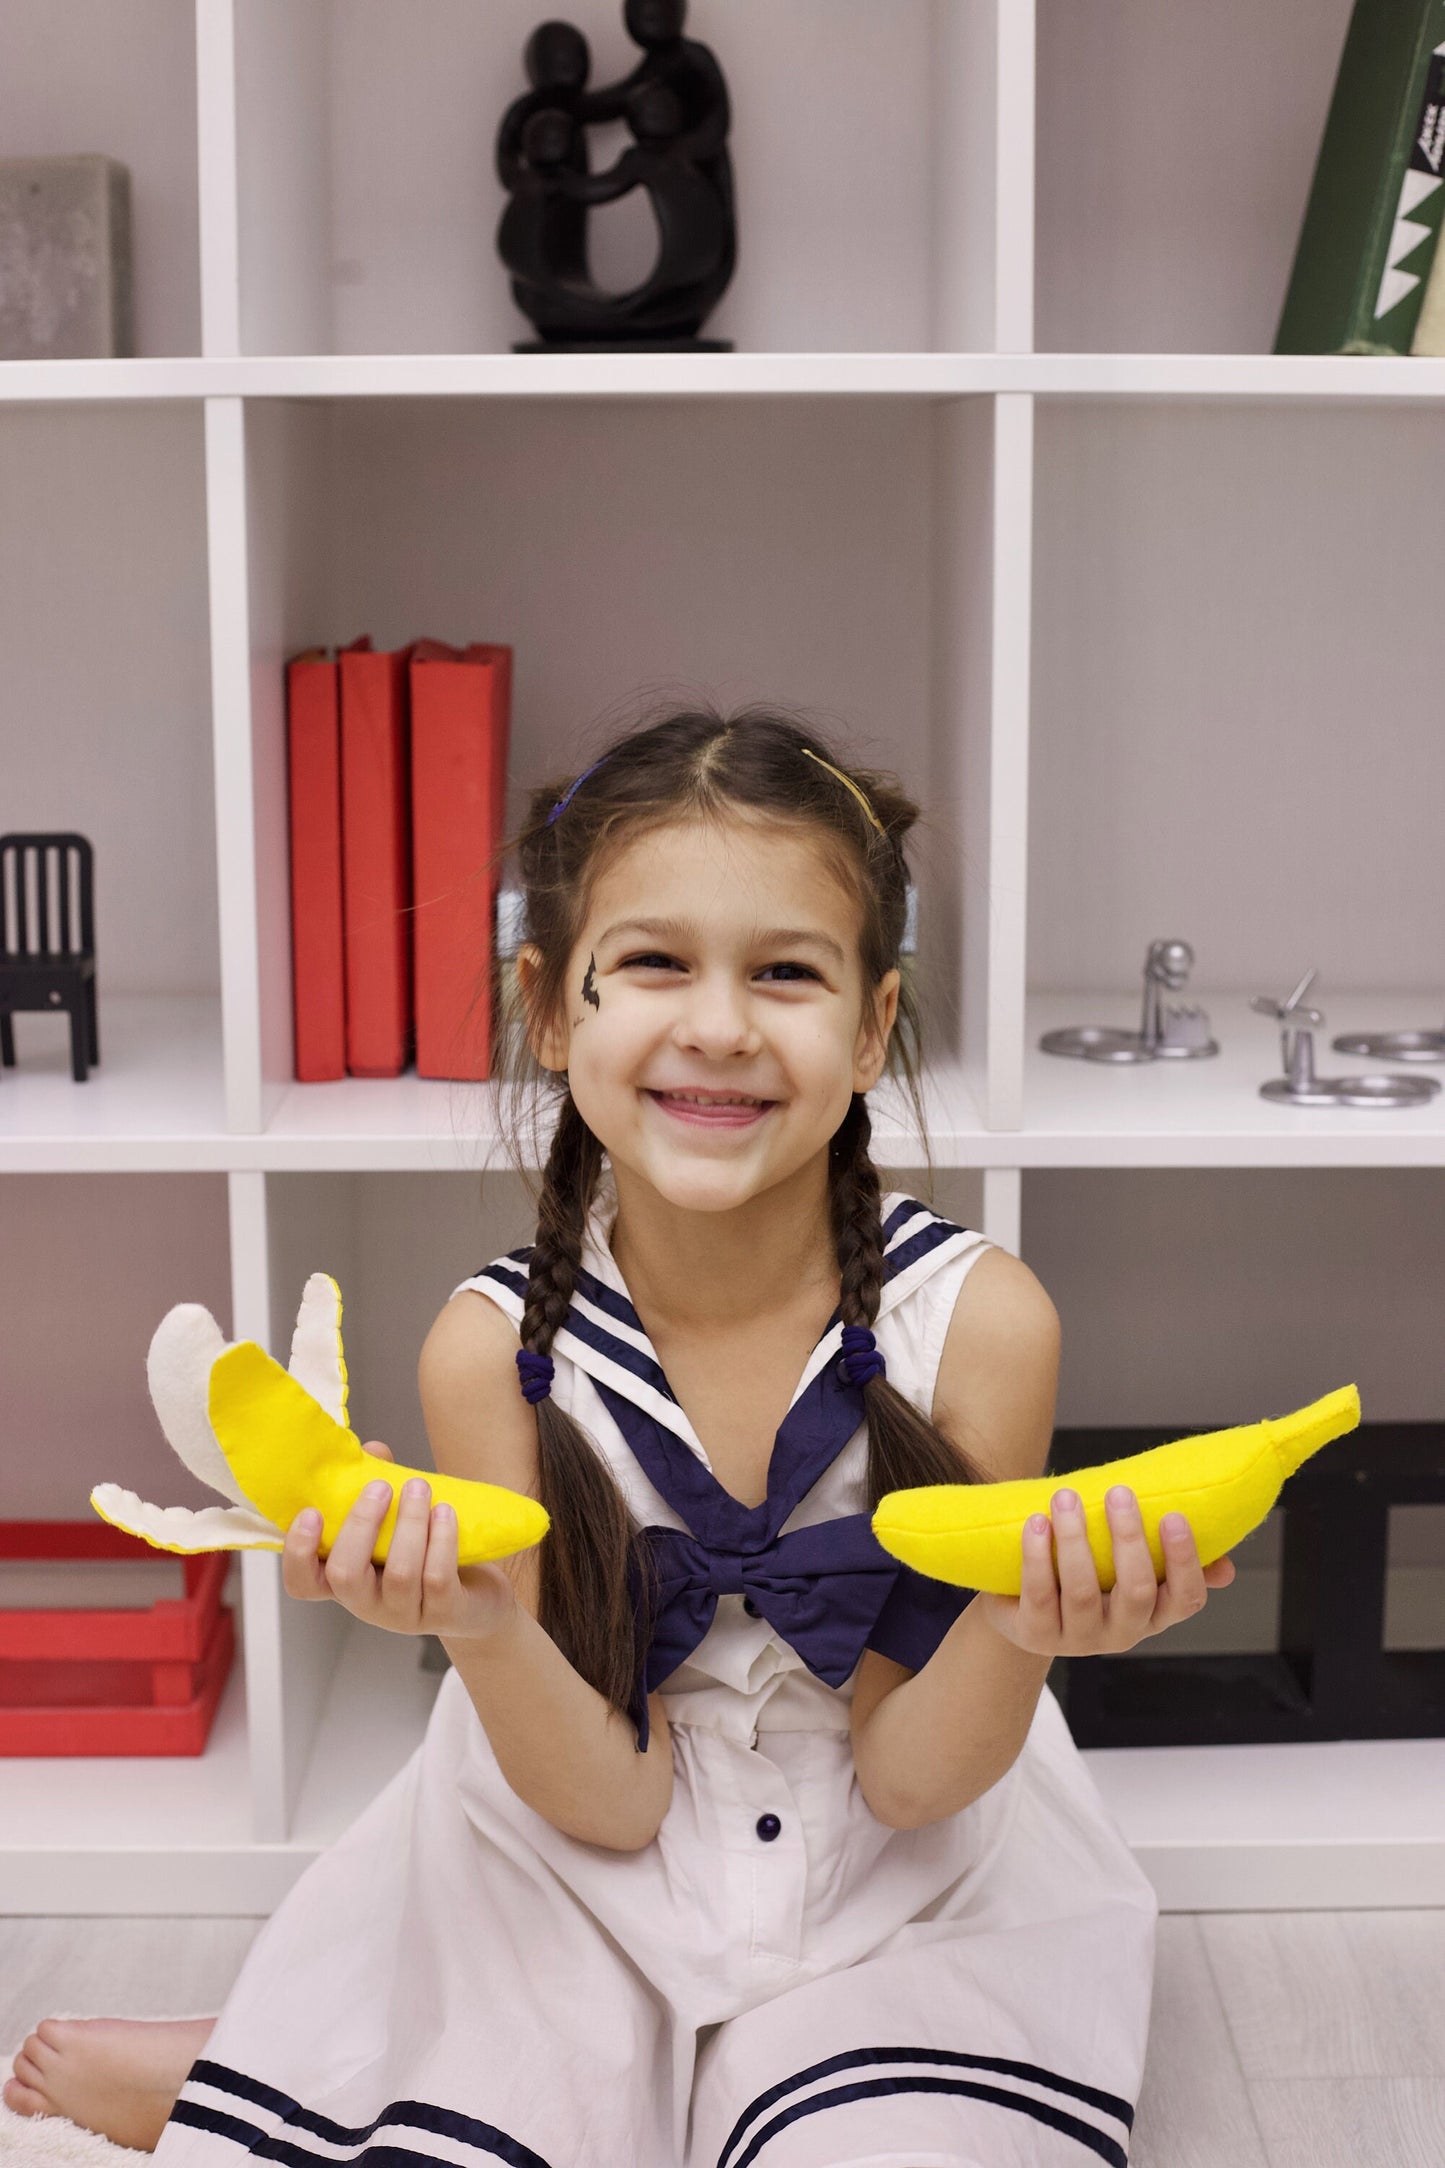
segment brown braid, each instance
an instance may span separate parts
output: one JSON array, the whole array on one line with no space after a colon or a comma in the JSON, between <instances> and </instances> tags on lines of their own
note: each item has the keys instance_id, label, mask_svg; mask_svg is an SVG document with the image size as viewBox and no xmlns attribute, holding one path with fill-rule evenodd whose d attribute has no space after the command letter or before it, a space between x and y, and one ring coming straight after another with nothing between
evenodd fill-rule
<instances>
[{"instance_id":1,"label":"brown braid","mask_svg":"<svg viewBox=\"0 0 1445 2168\"><path fill-rule=\"evenodd\" d=\"M649 1557L634 1518L606 1462L593 1450L580 1426L549 1395L537 1403L540 1500L551 1521L540 1584L539 1622L582 1675L620 1711L628 1708L635 1676L634 1611L627 1578L630 1553L650 1597ZM568 1089L562 1102L543 1177L537 1228L519 1334L522 1347L545 1356L567 1318L581 1258L584 1226L601 1170L602 1145L583 1119Z\"/></svg>"},{"instance_id":2,"label":"brown braid","mask_svg":"<svg viewBox=\"0 0 1445 2168\"><path fill-rule=\"evenodd\" d=\"M843 1323L873 1327L885 1279L880 1179L869 1154L871 1119L864 1096L854 1093L848 1114L833 1141L830 1197L841 1279L840 1308ZM987 1479L965 1452L916 1409L881 1373L868 1380L862 1387L868 1427L867 1510L873 1511L885 1494L896 1489L933 1484L983 1481Z\"/></svg>"}]
</instances>

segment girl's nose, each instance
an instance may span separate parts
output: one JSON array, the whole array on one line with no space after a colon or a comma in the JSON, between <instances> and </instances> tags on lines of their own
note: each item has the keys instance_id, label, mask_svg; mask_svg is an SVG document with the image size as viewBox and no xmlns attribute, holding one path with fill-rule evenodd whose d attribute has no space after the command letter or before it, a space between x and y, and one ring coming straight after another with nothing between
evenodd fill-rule
<instances>
[{"instance_id":1,"label":"girl's nose","mask_svg":"<svg viewBox=\"0 0 1445 2168\"><path fill-rule=\"evenodd\" d=\"M728 979L699 979L688 990L674 1035L679 1044L694 1046L710 1053L751 1049L758 1044L760 1036L749 1008L745 992Z\"/></svg>"}]
</instances>

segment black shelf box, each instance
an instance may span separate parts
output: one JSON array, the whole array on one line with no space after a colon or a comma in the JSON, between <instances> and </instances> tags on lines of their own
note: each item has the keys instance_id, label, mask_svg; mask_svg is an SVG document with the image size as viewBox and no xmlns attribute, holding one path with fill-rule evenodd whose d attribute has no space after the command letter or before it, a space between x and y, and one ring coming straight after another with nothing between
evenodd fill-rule
<instances>
[{"instance_id":1,"label":"black shelf box","mask_svg":"<svg viewBox=\"0 0 1445 2168\"><path fill-rule=\"evenodd\" d=\"M1445 1422L1365 1424L1323 1448L1288 1479L1273 1511L1283 1516L1278 1650L1222 1655L1166 1654L1167 1635L1160 1637L1159 1653L1060 1659L1049 1675L1078 1747L1173 1746L1445 1736L1445 1616L1439 1650L1385 1650L1383 1639L1389 1508L1399 1504L1445 1504ZM1055 1431L1049 1466L1051 1480L1191 1434L1190 1429L1071 1429Z\"/></svg>"}]
</instances>

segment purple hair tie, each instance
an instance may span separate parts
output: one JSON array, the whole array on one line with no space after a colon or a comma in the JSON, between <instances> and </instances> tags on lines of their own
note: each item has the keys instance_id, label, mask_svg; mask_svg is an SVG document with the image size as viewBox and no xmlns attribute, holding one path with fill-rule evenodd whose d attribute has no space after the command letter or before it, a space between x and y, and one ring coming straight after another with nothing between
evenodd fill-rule
<instances>
[{"instance_id":1,"label":"purple hair tie","mask_svg":"<svg viewBox=\"0 0 1445 2168\"><path fill-rule=\"evenodd\" d=\"M549 1396L555 1369L553 1357L526 1349L518 1349L516 1359L523 1394L527 1401L533 1404Z\"/></svg>"},{"instance_id":2,"label":"purple hair tie","mask_svg":"<svg viewBox=\"0 0 1445 2168\"><path fill-rule=\"evenodd\" d=\"M887 1375L884 1355L878 1348L872 1330L866 1326L844 1325L841 1333L843 1352L839 1367L848 1384L862 1386L875 1376Z\"/></svg>"},{"instance_id":3,"label":"purple hair tie","mask_svg":"<svg viewBox=\"0 0 1445 2168\"><path fill-rule=\"evenodd\" d=\"M604 754L601 758L576 778L548 815L544 825L550 825L557 819L582 782L601 765L610 755Z\"/></svg>"}]
</instances>

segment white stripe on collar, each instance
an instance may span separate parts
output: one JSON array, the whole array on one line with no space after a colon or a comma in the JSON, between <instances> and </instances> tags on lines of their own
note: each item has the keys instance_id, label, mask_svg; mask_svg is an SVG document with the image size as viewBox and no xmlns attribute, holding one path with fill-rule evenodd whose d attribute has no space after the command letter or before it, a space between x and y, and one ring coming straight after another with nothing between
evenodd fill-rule
<instances>
[{"instance_id":1,"label":"white stripe on collar","mask_svg":"<svg viewBox=\"0 0 1445 2168\"><path fill-rule=\"evenodd\" d=\"M579 1288L573 1294L570 1313L662 1371L660 1360L639 1319L609 1244L616 1211L616 1193L605 1168L584 1230L582 1256L583 1269L622 1299L629 1315L621 1318L602 1308ZM978 1231L949 1221L906 1193L889 1190L879 1200L884 1225L902 1207L909 1207L885 1243L885 1258L895 1256L923 1235L934 1234L922 1251L884 1281L877 1317L883 1318L953 1256L986 1240ZM564 1324L555 1335L551 1347L593 1378L623 1395L678 1437L710 1468L709 1458L681 1405L647 1378ZM526 1261L513 1254L501 1256L452 1291L470 1288L485 1292L520 1326L525 1300ZM826 1363L840 1354L842 1326L838 1321L813 1349L789 1405L793 1406Z\"/></svg>"}]
</instances>

